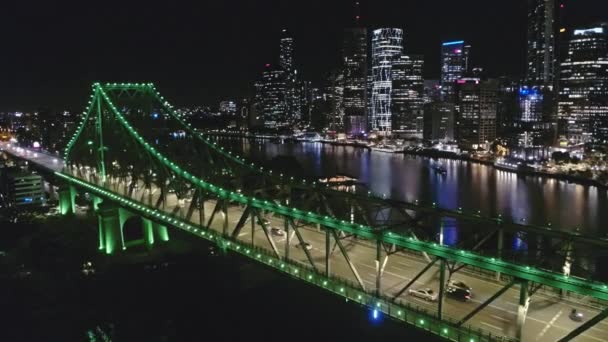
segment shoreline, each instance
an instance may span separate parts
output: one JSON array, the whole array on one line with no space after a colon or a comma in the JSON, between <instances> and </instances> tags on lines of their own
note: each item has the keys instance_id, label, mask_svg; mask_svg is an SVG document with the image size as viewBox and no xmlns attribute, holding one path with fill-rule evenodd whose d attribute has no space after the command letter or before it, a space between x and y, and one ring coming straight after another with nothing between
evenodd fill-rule
<instances>
[{"instance_id":1,"label":"shoreline","mask_svg":"<svg viewBox=\"0 0 608 342\"><path fill-rule=\"evenodd\" d=\"M574 175L549 173L541 171L525 170L515 170L504 167L497 166L491 161L481 160L469 157L456 155L451 152L447 152L436 150L426 150L419 152L410 151L394 152L392 154L398 154L427 157L432 158L441 158L453 160L458 160L490 166L497 170L508 172L524 176L537 176L545 178L563 180L572 183L587 186L594 186L603 190L608 190L608 184L601 183L595 180ZM222 132L205 132L204 134L215 136L237 137L249 139L261 139L265 140L282 139L278 136L264 135L255 135L242 133ZM366 149L373 152L369 146L358 143L348 143L332 141L313 141L334 146L348 146ZM310 141L289 138L282 140L298 143Z\"/></svg>"}]
</instances>

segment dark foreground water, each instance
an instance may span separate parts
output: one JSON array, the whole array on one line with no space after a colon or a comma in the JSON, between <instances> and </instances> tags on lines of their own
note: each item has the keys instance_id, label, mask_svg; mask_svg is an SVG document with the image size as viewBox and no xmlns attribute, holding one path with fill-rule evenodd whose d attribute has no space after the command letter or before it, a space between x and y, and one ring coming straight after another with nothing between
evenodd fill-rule
<instances>
[{"instance_id":1,"label":"dark foreground water","mask_svg":"<svg viewBox=\"0 0 608 342\"><path fill-rule=\"evenodd\" d=\"M44 227L55 230L52 234L27 233L13 247L0 243L9 253L0 273L0 309L2 313L0 341L290 341L361 341L402 340L406 338L434 341L434 337L410 327L388 320L372 323L366 310L317 288L303 284L235 256L210 255L208 244L178 233L173 234L170 247L157 250L151 254L133 251L125 257L108 259L95 253L95 225L78 224L81 234L70 227L67 236L60 233L62 227ZM90 259L97 272L94 276L85 276L79 270L79 264ZM11 261L23 262L25 272L13 272ZM26 247L37 247L38 251L34 252ZM81 243L83 248L74 247L76 242Z\"/></svg>"}]
</instances>

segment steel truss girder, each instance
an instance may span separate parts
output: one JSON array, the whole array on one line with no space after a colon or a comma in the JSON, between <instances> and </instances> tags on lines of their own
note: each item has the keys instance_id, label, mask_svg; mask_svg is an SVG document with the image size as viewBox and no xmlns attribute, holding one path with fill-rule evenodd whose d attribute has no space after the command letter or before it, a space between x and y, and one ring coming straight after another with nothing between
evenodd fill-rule
<instances>
[{"instance_id":1,"label":"steel truss girder","mask_svg":"<svg viewBox=\"0 0 608 342\"><path fill-rule=\"evenodd\" d=\"M436 258L430 262L414 277L400 290L398 291L396 295L393 296L392 301L394 302L412 285L441 258Z\"/></svg>"},{"instance_id":2,"label":"steel truss girder","mask_svg":"<svg viewBox=\"0 0 608 342\"><path fill-rule=\"evenodd\" d=\"M317 272L318 272L318 270L311 255L309 251L305 248L304 243L305 242L301 235L299 231L299 229L295 224L292 218L289 218L289 223L292 227L296 236L297 237L301 247L303 250L307 258L313 269ZM289 243L289 236L286 236L287 239L286 243L290 244Z\"/></svg>"},{"instance_id":3,"label":"steel truss girder","mask_svg":"<svg viewBox=\"0 0 608 342\"><path fill-rule=\"evenodd\" d=\"M270 231L269 230L266 222L262 217L259 210L258 209L254 209L255 216L257 217L268 241L273 251L278 258L281 258L281 256L274 240Z\"/></svg>"},{"instance_id":4,"label":"steel truss girder","mask_svg":"<svg viewBox=\"0 0 608 342\"><path fill-rule=\"evenodd\" d=\"M232 233L232 239L236 241L237 240L240 233L250 215L251 211L251 206L246 206L245 210L243 212Z\"/></svg>"},{"instance_id":5,"label":"steel truss girder","mask_svg":"<svg viewBox=\"0 0 608 342\"><path fill-rule=\"evenodd\" d=\"M514 279L506 285L480 305L464 317L458 322L455 325L459 327L492 302L500 296L515 284L519 281L516 279Z\"/></svg>"},{"instance_id":6,"label":"steel truss girder","mask_svg":"<svg viewBox=\"0 0 608 342\"><path fill-rule=\"evenodd\" d=\"M331 230L332 233L335 241L338 246L348 265L351 271L352 272L361 288L365 291L365 286L354 264L351 260L348 254L348 252L341 242L337 232L335 230ZM328 258L331 256L327 256Z\"/></svg>"}]
</instances>

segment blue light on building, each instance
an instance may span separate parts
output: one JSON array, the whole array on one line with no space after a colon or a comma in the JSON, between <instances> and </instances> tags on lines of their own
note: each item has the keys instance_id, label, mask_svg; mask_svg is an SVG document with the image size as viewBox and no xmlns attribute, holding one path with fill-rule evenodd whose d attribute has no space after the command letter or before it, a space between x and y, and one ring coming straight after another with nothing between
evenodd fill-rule
<instances>
[{"instance_id":1,"label":"blue light on building","mask_svg":"<svg viewBox=\"0 0 608 342\"><path fill-rule=\"evenodd\" d=\"M462 41L455 41L447 42L443 43L443 46L449 46L453 45L464 44L464 41L460 40Z\"/></svg>"}]
</instances>

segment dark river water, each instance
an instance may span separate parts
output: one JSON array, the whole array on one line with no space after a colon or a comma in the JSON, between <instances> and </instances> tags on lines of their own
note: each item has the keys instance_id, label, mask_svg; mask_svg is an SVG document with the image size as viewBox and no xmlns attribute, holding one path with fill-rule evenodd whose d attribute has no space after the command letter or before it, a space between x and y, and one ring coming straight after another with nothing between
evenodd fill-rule
<instances>
[{"instance_id":1,"label":"dark river water","mask_svg":"<svg viewBox=\"0 0 608 342\"><path fill-rule=\"evenodd\" d=\"M410 201L436 202L441 207L474 211L481 210L482 215L512 217L515 221L537 224L551 224L554 228L604 236L608 233L608 195L605 189L570 183L560 180L535 176L524 176L510 172L497 170L490 166L458 160L440 159L379 152L348 146L335 146L319 143L292 143L280 144L267 141L258 141L222 138L228 140L233 149L239 150L254 161L267 163L277 156L294 156L299 163L300 172L310 176L324 177L339 174L345 174L356 177L374 192L395 199ZM441 175L430 167L437 164L444 166L447 170L447 175Z\"/></svg>"}]
</instances>

